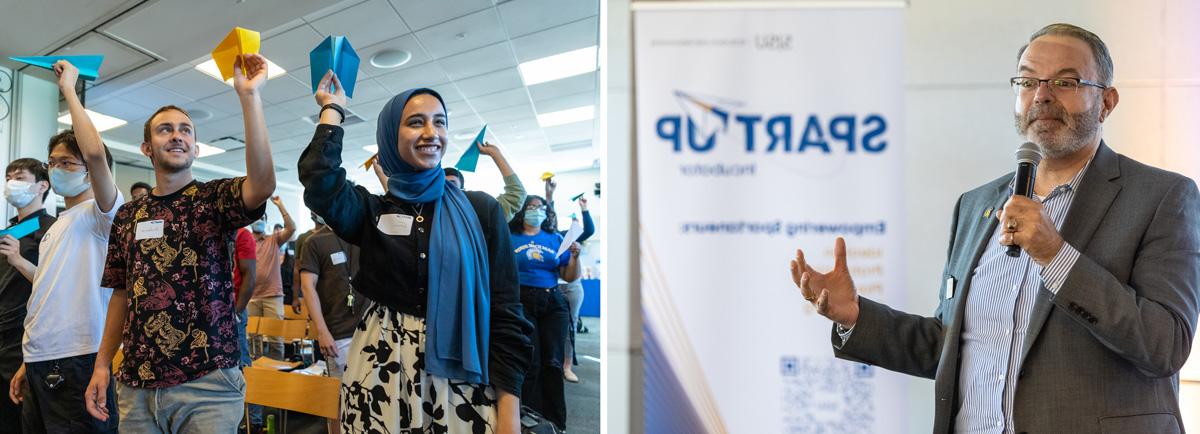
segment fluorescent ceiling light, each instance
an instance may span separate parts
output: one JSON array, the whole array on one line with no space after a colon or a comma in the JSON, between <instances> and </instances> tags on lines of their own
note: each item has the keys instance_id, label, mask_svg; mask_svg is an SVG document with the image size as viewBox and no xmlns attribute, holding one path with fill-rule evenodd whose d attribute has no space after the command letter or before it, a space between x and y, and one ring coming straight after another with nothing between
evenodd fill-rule
<instances>
[{"instance_id":1,"label":"fluorescent ceiling light","mask_svg":"<svg viewBox=\"0 0 1200 434\"><path fill-rule=\"evenodd\" d=\"M217 80L232 86L233 82L233 78L226 80L221 80L221 74L214 59L210 59L196 66L195 69ZM267 76L268 80L275 78L282 75L286 74L286 70L267 59Z\"/></svg>"},{"instance_id":2,"label":"fluorescent ceiling light","mask_svg":"<svg viewBox=\"0 0 1200 434\"><path fill-rule=\"evenodd\" d=\"M536 115L539 126L543 128L560 125L594 119L594 105L585 106Z\"/></svg>"},{"instance_id":3,"label":"fluorescent ceiling light","mask_svg":"<svg viewBox=\"0 0 1200 434\"><path fill-rule=\"evenodd\" d=\"M527 86L591 72L597 70L597 45L570 51L521 63L518 67L524 83Z\"/></svg>"},{"instance_id":4,"label":"fluorescent ceiling light","mask_svg":"<svg viewBox=\"0 0 1200 434\"><path fill-rule=\"evenodd\" d=\"M218 147L199 142L196 142L199 148L199 157L201 158L226 152L226 150Z\"/></svg>"},{"instance_id":5,"label":"fluorescent ceiling light","mask_svg":"<svg viewBox=\"0 0 1200 434\"><path fill-rule=\"evenodd\" d=\"M373 145L368 145L363 147L363 149L373 154L379 153L378 152L378 145L376 144L371 144Z\"/></svg>"},{"instance_id":6,"label":"fluorescent ceiling light","mask_svg":"<svg viewBox=\"0 0 1200 434\"><path fill-rule=\"evenodd\" d=\"M128 123L121 119L96 112L86 108L85 111L91 120L98 132L101 132L120 127ZM72 121L70 112L58 116L58 122L67 125L71 125Z\"/></svg>"}]
</instances>

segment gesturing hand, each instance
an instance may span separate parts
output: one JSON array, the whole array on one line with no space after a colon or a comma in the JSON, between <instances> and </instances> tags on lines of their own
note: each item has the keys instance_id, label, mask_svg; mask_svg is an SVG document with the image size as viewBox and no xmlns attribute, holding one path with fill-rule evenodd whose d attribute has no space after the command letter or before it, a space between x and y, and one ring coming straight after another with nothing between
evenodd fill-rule
<instances>
[{"instance_id":1,"label":"gesturing hand","mask_svg":"<svg viewBox=\"0 0 1200 434\"><path fill-rule=\"evenodd\" d=\"M802 293L803 297L815 306L818 313L847 328L852 327L857 321L859 314L858 296L847 266L845 240L839 236L835 243L835 264L833 270L826 273L819 273L806 263L804 252L798 248L795 259L790 262L792 279Z\"/></svg>"}]
</instances>

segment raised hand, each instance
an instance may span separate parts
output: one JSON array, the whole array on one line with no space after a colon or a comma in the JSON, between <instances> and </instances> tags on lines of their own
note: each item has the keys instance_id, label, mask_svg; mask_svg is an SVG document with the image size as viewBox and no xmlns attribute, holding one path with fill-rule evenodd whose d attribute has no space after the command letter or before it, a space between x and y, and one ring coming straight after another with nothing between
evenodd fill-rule
<instances>
[{"instance_id":1,"label":"raised hand","mask_svg":"<svg viewBox=\"0 0 1200 434\"><path fill-rule=\"evenodd\" d=\"M327 72L318 85L315 97L317 104L322 107L331 103L346 107L347 101L343 87L336 75L331 70Z\"/></svg>"},{"instance_id":2,"label":"raised hand","mask_svg":"<svg viewBox=\"0 0 1200 434\"><path fill-rule=\"evenodd\" d=\"M53 69L58 79L58 85L61 90L74 92L78 80L79 72L77 68L67 60L59 60L53 65Z\"/></svg>"},{"instance_id":3,"label":"raised hand","mask_svg":"<svg viewBox=\"0 0 1200 434\"><path fill-rule=\"evenodd\" d=\"M236 91L240 94L250 94L259 91L267 80L267 66L266 59L259 54L254 53L239 56L235 62L234 69L234 86Z\"/></svg>"},{"instance_id":4,"label":"raised hand","mask_svg":"<svg viewBox=\"0 0 1200 434\"><path fill-rule=\"evenodd\" d=\"M857 321L859 312L858 295L847 266L845 240L839 236L835 243L835 264L833 270L826 273L819 273L806 263L804 252L799 248L796 252L796 256L790 263L792 279L801 291L804 298L815 306L818 313L845 327L852 327Z\"/></svg>"}]
</instances>

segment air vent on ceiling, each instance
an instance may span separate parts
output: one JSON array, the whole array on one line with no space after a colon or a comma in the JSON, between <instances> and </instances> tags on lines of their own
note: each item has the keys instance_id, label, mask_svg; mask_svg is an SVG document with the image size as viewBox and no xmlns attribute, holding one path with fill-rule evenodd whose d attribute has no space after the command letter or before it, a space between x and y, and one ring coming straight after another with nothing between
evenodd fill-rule
<instances>
[{"instance_id":1,"label":"air vent on ceiling","mask_svg":"<svg viewBox=\"0 0 1200 434\"><path fill-rule=\"evenodd\" d=\"M582 140L579 141L551 144L549 146L552 152L557 152L578 149L586 148L592 146L592 140Z\"/></svg>"}]
</instances>

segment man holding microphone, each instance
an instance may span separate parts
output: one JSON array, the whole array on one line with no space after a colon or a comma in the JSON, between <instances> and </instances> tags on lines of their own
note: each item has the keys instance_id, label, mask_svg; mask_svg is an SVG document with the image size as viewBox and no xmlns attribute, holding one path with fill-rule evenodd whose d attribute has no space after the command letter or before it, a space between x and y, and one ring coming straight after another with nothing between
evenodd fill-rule
<instances>
[{"instance_id":1,"label":"man holding microphone","mask_svg":"<svg viewBox=\"0 0 1200 434\"><path fill-rule=\"evenodd\" d=\"M845 242L839 238L835 246L836 267L826 274L812 269L799 249L791 265L792 279L817 312L833 321L832 346L837 357L935 380L934 433L1182 432L1178 393L1180 370L1190 352L1197 322L1200 276L1200 196L1192 179L1144 165L1112 151L1102 140L1102 126L1120 99L1112 84L1113 66L1105 44L1093 33L1070 24L1054 24L1037 31L1021 51L1015 77L1010 80L1015 94L1015 126L1025 139L1036 144L1043 156L1029 198L1015 193L1012 173L961 195L956 206L938 306L932 318L906 314L858 295L847 267ZM1022 249L1016 258L1005 254L1011 244Z\"/></svg>"}]
</instances>

